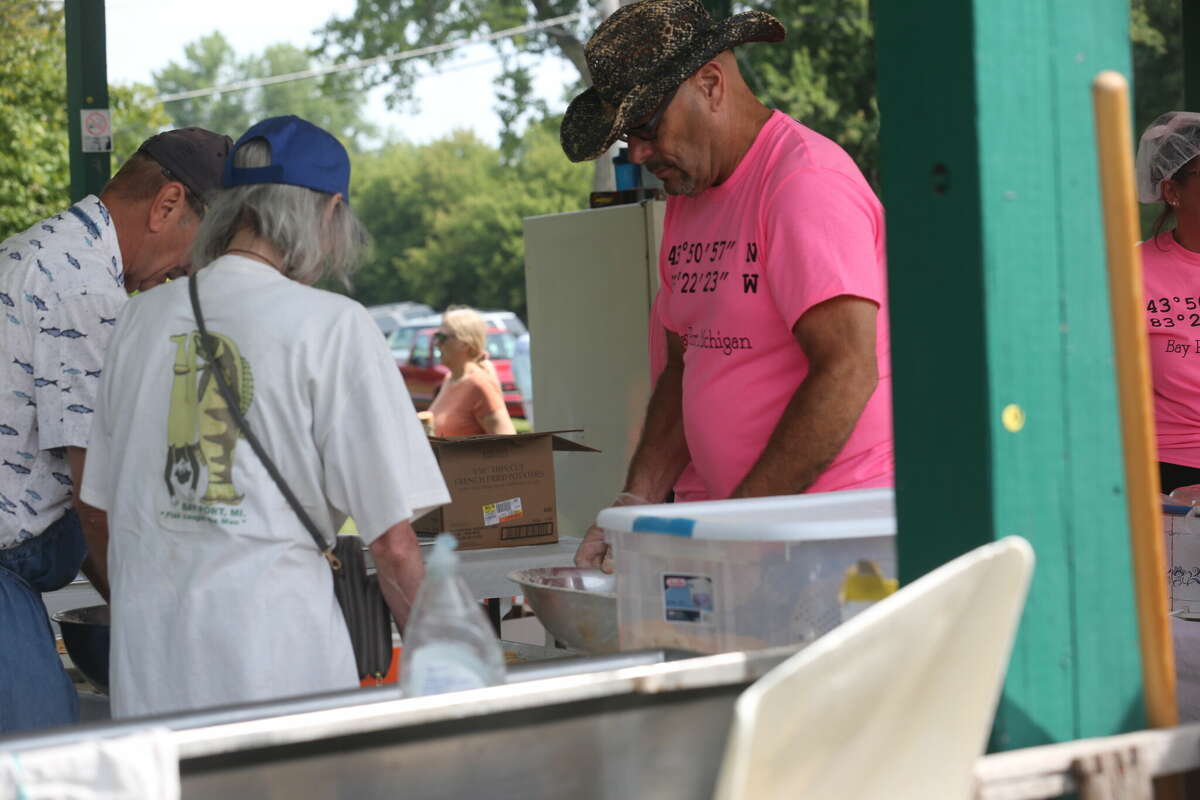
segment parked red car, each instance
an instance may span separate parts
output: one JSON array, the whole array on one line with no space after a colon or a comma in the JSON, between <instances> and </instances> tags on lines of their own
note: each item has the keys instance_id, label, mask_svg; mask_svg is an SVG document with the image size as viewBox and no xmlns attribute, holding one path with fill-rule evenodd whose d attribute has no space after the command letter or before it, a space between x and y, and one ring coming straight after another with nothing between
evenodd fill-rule
<instances>
[{"instance_id":1,"label":"parked red car","mask_svg":"<svg viewBox=\"0 0 1200 800\"><path fill-rule=\"evenodd\" d=\"M450 370L441 364L439 348L433 343L433 335L439 328L435 326L418 329L412 337L412 345L407 357L397 357L397 364L417 411L428 409ZM524 411L521 395L514 380L511 363L515 348L516 338L512 332L491 328L487 332L486 345L490 359L496 368L508 413L512 417L524 418Z\"/></svg>"}]
</instances>

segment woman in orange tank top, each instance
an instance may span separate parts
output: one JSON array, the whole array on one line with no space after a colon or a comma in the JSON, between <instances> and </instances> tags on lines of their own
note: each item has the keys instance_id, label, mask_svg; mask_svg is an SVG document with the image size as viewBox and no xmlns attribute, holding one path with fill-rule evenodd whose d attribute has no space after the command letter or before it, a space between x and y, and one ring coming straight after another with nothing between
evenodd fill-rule
<instances>
[{"instance_id":1,"label":"woman in orange tank top","mask_svg":"<svg viewBox=\"0 0 1200 800\"><path fill-rule=\"evenodd\" d=\"M486 434L515 434L515 429L506 408L499 384L484 364L486 358L486 323L475 310L460 307L448 310L434 339L440 350L442 363L451 370L429 409L432 419L433 435L447 437Z\"/></svg>"}]
</instances>

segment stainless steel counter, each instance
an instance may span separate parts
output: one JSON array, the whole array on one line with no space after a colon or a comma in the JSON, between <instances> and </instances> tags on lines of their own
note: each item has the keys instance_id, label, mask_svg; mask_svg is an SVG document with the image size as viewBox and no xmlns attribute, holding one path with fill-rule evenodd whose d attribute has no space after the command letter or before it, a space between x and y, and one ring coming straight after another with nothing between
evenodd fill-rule
<instances>
[{"instance_id":1,"label":"stainless steel counter","mask_svg":"<svg viewBox=\"0 0 1200 800\"><path fill-rule=\"evenodd\" d=\"M175 731L185 798L260 796L264 797L443 798L621 798L709 798L723 750L733 705L743 688L795 651L787 648L673 660L680 654L651 650L598 658L562 659L513 668L509 685L427 698L398 698L396 689L361 690L152 720ZM150 720L64 730L21 739L0 739L0 751L63 743L81 737L111 735L146 725Z\"/></svg>"}]
</instances>

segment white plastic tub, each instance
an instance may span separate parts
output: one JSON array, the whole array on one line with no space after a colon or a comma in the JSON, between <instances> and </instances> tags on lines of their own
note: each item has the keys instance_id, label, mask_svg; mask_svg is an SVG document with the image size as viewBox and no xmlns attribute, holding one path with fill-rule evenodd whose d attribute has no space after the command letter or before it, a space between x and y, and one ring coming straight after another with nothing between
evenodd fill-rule
<instances>
[{"instance_id":1,"label":"white plastic tub","mask_svg":"<svg viewBox=\"0 0 1200 800\"><path fill-rule=\"evenodd\" d=\"M1168 583L1172 611L1186 619L1193 620L1200 619L1200 519L1197 515L1198 509L1189 505L1170 505L1163 503L1164 551L1168 566Z\"/></svg>"},{"instance_id":2,"label":"white plastic tub","mask_svg":"<svg viewBox=\"0 0 1200 800\"><path fill-rule=\"evenodd\" d=\"M894 494L889 488L765 498L610 508L599 513L598 521L615 550L620 648L673 647L709 653L809 642L842 622L839 592L847 571L861 561L872 561L887 578L896 576Z\"/></svg>"}]
</instances>

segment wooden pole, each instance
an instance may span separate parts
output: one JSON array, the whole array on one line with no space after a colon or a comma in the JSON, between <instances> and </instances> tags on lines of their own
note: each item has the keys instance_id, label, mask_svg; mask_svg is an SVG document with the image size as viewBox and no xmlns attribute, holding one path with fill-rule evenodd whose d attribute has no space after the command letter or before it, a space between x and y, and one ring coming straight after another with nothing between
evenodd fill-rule
<instances>
[{"instance_id":1,"label":"wooden pole","mask_svg":"<svg viewBox=\"0 0 1200 800\"><path fill-rule=\"evenodd\" d=\"M1118 71L1103 71L1093 80L1093 95L1119 397L1133 563L1147 722L1153 727L1171 727L1178 723L1173 644L1168 614L1158 472L1148 357L1148 339L1142 314L1143 297L1142 264L1137 247L1139 228L1135 199L1128 83Z\"/></svg>"}]
</instances>

